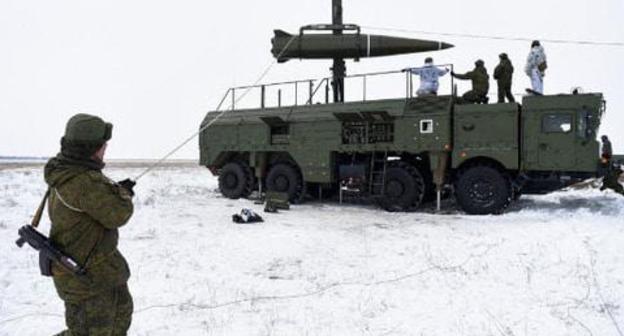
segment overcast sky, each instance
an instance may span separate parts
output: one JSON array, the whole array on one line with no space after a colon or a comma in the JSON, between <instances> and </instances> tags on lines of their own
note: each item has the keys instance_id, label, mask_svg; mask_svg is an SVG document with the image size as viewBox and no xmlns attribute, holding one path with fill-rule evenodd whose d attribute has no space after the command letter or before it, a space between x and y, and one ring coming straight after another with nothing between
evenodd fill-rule
<instances>
[{"instance_id":1,"label":"overcast sky","mask_svg":"<svg viewBox=\"0 0 624 336\"><path fill-rule=\"evenodd\" d=\"M115 125L108 158L159 158L196 131L206 112L214 108L229 86L252 84L271 60L270 39L277 28L295 33L303 24L331 22L331 0L209 1L108 0L104 1L66 0L1 0L0 9L0 155L50 156L57 152L66 121L71 115L81 112L99 115ZM366 26L399 28L409 30L552 39L611 41L624 42L624 0L535 0L513 1L487 0L392 0L343 0L345 22ZM563 93L578 85L588 92L603 92L607 101L607 114L600 132L611 135L616 152L624 153L624 97L621 84L624 73L624 47L571 45L544 43L548 57L545 93ZM363 33L441 40L454 44L455 48L440 52L362 60L358 63L347 62L348 74L388 70L420 65L425 56L433 56L437 63L453 63L457 72L470 70L475 59L483 58L491 74L500 52L507 52L515 65L514 92L520 92L530 84L522 70L529 47L527 42L458 38L368 30ZM295 61L275 66L263 81L268 82L303 78L316 78L329 75L330 61ZM198 141L194 141L177 153L176 158L198 158ZM377 89L370 83L368 91L388 90L388 85ZM396 91L404 92L399 78ZM461 83L460 93L469 88ZM492 82L492 95L497 92Z\"/></svg>"}]
</instances>

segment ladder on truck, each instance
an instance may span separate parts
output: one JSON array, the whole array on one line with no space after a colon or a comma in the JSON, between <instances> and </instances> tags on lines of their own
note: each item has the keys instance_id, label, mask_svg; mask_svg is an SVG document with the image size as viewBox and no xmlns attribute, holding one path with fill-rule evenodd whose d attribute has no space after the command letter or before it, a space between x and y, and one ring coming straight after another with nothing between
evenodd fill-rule
<instances>
[{"instance_id":1,"label":"ladder on truck","mask_svg":"<svg viewBox=\"0 0 624 336\"><path fill-rule=\"evenodd\" d=\"M373 152L371 157L369 185L369 191L371 196L383 196L385 192L385 181L387 165L388 154L387 150L383 152Z\"/></svg>"}]
</instances>

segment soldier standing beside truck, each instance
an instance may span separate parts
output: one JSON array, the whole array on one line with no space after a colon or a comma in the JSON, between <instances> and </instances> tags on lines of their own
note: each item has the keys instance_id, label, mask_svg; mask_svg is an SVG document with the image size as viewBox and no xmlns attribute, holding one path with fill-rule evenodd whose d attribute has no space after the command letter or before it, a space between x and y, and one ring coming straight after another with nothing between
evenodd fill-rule
<instances>
[{"instance_id":1,"label":"soldier standing beside truck","mask_svg":"<svg viewBox=\"0 0 624 336\"><path fill-rule=\"evenodd\" d=\"M602 145L601 150L601 154L603 166L603 184L599 190L603 191L607 189L611 189L620 194L624 196L624 187L619 183L619 179L623 172L621 168L621 162L612 162L613 155L612 146L608 136L604 135L601 137Z\"/></svg>"},{"instance_id":2,"label":"soldier standing beside truck","mask_svg":"<svg viewBox=\"0 0 624 336\"><path fill-rule=\"evenodd\" d=\"M45 181L49 185L50 195L48 202L49 216L51 220L50 241L60 250L73 259L87 271L82 277L69 272L55 263L51 267L55 288L65 304L65 317L68 329L57 335L126 335L131 323L133 303L127 284L130 274L128 264L117 248L119 227L127 223L133 212L132 198L134 182L129 179L115 183L102 174L104 156L108 141L112 134L112 125L95 116L84 114L77 114L68 121L65 134L61 140L61 152L47 163L44 171Z\"/></svg>"},{"instance_id":3,"label":"soldier standing beside truck","mask_svg":"<svg viewBox=\"0 0 624 336\"><path fill-rule=\"evenodd\" d=\"M620 165L615 163L611 163L603 179L603 184L599 190L603 191L607 189L611 189L617 193L624 196L624 187L619 183L619 179L623 172Z\"/></svg>"},{"instance_id":4,"label":"soldier standing beside truck","mask_svg":"<svg viewBox=\"0 0 624 336\"><path fill-rule=\"evenodd\" d=\"M451 71L451 75L455 78L462 80L472 80L472 89L463 94L461 101L467 103L474 103L478 104L480 103L487 104L489 100L487 96L489 89L489 76L482 60L477 60L475 63L475 69L464 74L457 74Z\"/></svg>"},{"instance_id":5,"label":"soldier standing beside truck","mask_svg":"<svg viewBox=\"0 0 624 336\"><path fill-rule=\"evenodd\" d=\"M504 103L506 98L511 103L515 102L512 92L512 77L514 70L513 66L511 62L506 53L501 53L499 56L500 62L495 69L493 77L497 80L498 90L498 103Z\"/></svg>"}]
</instances>

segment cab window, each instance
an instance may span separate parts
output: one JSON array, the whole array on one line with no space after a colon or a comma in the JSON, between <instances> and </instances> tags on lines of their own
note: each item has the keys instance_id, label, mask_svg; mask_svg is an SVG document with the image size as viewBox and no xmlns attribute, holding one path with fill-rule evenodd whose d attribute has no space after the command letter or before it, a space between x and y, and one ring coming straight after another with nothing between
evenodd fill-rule
<instances>
[{"instance_id":1,"label":"cab window","mask_svg":"<svg viewBox=\"0 0 624 336\"><path fill-rule=\"evenodd\" d=\"M542 133L569 133L572 129L572 114L548 114L543 116L542 121Z\"/></svg>"}]
</instances>

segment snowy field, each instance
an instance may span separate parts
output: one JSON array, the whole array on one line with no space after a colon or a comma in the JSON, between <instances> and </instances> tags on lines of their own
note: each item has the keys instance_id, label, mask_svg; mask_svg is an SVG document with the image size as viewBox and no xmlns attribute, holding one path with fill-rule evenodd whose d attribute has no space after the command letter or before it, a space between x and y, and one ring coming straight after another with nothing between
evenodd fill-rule
<instances>
[{"instance_id":1,"label":"snowy field","mask_svg":"<svg viewBox=\"0 0 624 336\"><path fill-rule=\"evenodd\" d=\"M276 214L264 214L261 207L248 200L232 201L219 196L216 179L205 169L192 166L162 168L140 180L136 188L136 211L129 224L121 229L120 249L128 259L132 272L130 286L136 306L130 335L447 335L571 335L618 336L624 331L624 197L595 190L572 190L539 197L524 197L503 216L465 216L446 204L445 215L426 213L386 213L367 206L307 203ZM50 335L64 329L63 308L50 279L38 276L37 257L33 249L16 247L17 229L29 221L45 190L40 167L0 169L0 335ZM265 218L264 224L234 225L230 217L244 206L254 209ZM107 168L105 172L115 180L138 175L141 167L122 168ZM47 217L41 227L48 233Z\"/></svg>"}]
</instances>

